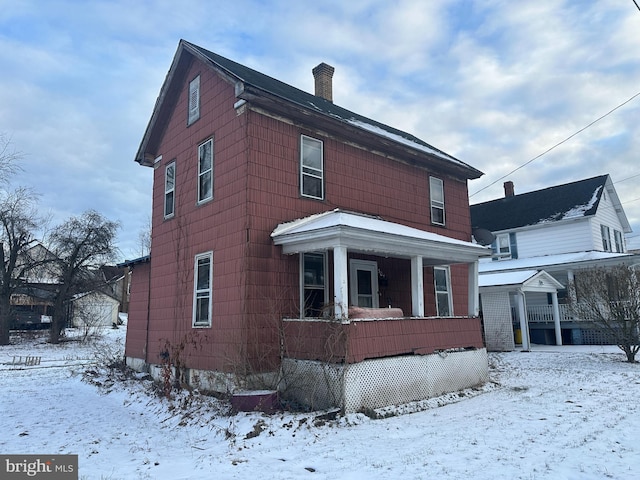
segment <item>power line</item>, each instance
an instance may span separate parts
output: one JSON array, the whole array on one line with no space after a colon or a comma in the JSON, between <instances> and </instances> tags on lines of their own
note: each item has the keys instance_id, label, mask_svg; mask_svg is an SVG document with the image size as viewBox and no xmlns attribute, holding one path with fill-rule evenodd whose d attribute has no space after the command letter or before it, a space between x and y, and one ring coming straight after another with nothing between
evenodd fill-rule
<instances>
[{"instance_id":1,"label":"power line","mask_svg":"<svg viewBox=\"0 0 640 480\"><path fill-rule=\"evenodd\" d=\"M637 2L636 0L632 0L634 4L635 4L639 11L640 11L640 6Z\"/></svg>"},{"instance_id":2,"label":"power line","mask_svg":"<svg viewBox=\"0 0 640 480\"><path fill-rule=\"evenodd\" d=\"M608 116L615 111L633 100L640 95L640 91L628 99L611 110L590 123L563 140L554 145L538 155L519 166L510 172L497 179L469 196L470 198L488 188L524 167L543 156L587 129Z\"/></svg>"}]
</instances>

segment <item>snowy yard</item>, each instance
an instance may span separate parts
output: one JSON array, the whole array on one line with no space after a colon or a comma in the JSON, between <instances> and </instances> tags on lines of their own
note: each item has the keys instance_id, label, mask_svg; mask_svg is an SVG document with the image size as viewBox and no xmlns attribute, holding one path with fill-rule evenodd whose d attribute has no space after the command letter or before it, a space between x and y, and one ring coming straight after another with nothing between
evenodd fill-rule
<instances>
[{"instance_id":1,"label":"snowy yard","mask_svg":"<svg viewBox=\"0 0 640 480\"><path fill-rule=\"evenodd\" d=\"M534 351L490 354L492 383L479 390L471 390L422 403L423 411L374 420L360 413L327 421L316 414L228 414L226 404L210 397L184 395L170 403L153 394L148 380L116 381L92 364L97 356L108 357L122 352L125 329L107 330L99 341L87 345L71 341L57 346L47 345L41 335L0 348L0 454L78 454L80 479L397 479L619 479L640 477L640 366L624 363L624 355L614 347L534 347ZM10 365L14 357L41 356L39 366Z\"/></svg>"}]
</instances>

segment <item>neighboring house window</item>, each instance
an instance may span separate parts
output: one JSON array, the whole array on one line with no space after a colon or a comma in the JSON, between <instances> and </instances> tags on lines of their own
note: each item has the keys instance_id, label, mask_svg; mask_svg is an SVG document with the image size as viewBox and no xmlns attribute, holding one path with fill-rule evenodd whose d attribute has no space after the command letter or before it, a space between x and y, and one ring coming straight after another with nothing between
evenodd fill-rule
<instances>
[{"instance_id":1,"label":"neighboring house window","mask_svg":"<svg viewBox=\"0 0 640 480\"><path fill-rule=\"evenodd\" d=\"M440 178L430 177L430 194L431 216L431 223L439 225L445 225L445 217L444 194L443 182Z\"/></svg>"},{"instance_id":2,"label":"neighboring house window","mask_svg":"<svg viewBox=\"0 0 640 480\"><path fill-rule=\"evenodd\" d=\"M493 260L503 260L518 259L517 250L516 233L511 232L497 235L495 240L491 245L493 253Z\"/></svg>"},{"instance_id":3,"label":"neighboring house window","mask_svg":"<svg viewBox=\"0 0 640 480\"><path fill-rule=\"evenodd\" d=\"M192 80L189 85L188 113L188 125L190 125L194 122L200 118L200 76L198 76Z\"/></svg>"},{"instance_id":4,"label":"neighboring house window","mask_svg":"<svg viewBox=\"0 0 640 480\"><path fill-rule=\"evenodd\" d=\"M624 251L624 246L622 232L619 231L614 229L614 237L616 252L621 253L625 252Z\"/></svg>"},{"instance_id":5,"label":"neighboring house window","mask_svg":"<svg viewBox=\"0 0 640 480\"><path fill-rule=\"evenodd\" d=\"M323 154L323 142L313 138L302 135L301 137L300 182L301 195L306 197L324 200L324 177Z\"/></svg>"},{"instance_id":6,"label":"neighboring house window","mask_svg":"<svg viewBox=\"0 0 640 480\"><path fill-rule=\"evenodd\" d=\"M174 216L175 204L175 181L176 165L174 161L166 166L165 173L165 183L164 206L164 217L167 218Z\"/></svg>"},{"instance_id":7,"label":"neighboring house window","mask_svg":"<svg viewBox=\"0 0 640 480\"><path fill-rule=\"evenodd\" d=\"M323 309L326 304L326 278L325 274L326 268L326 255L323 253L303 253L301 256L302 288L302 299L301 312L303 312L303 317L320 317L323 313Z\"/></svg>"},{"instance_id":8,"label":"neighboring house window","mask_svg":"<svg viewBox=\"0 0 640 480\"><path fill-rule=\"evenodd\" d=\"M446 267L434 267L434 278L436 301L437 316L445 317L449 316L453 316L452 299L450 284L450 278L449 269Z\"/></svg>"},{"instance_id":9,"label":"neighboring house window","mask_svg":"<svg viewBox=\"0 0 640 480\"><path fill-rule=\"evenodd\" d=\"M610 235L610 230L608 226L602 225L601 226L601 234L602 240L603 250L607 252L611 252L612 251Z\"/></svg>"},{"instance_id":10,"label":"neighboring house window","mask_svg":"<svg viewBox=\"0 0 640 480\"><path fill-rule=\"evenodd\" d=\"M214 160L213 155L213 139L210 139L198 146L198 203L200 203L210 199L213 197L213 164Z\"/></svg>"},{"instance_id":11,"label":"neighboring house window","mask_svg":"<svg viewBox=\"0 0 640 480\"><path fill-rule=\"evenodd\" d=\"M207 253L200 254L195 257L194 272L194 292L193 327L207 327L211 326L212 302L212 278L213 268L212 263L213 255L212 251Z\"/></svg>"}]
</instances>

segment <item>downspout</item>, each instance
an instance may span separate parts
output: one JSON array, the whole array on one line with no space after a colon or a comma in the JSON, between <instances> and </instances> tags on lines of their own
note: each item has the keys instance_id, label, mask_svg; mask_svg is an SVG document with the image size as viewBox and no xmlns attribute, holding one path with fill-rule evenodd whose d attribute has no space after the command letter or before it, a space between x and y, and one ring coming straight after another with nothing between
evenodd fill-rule
<instances>
[{"instance_id":1,"label":"downspout","mask_svg":"<svg viewBox=\"0 0 640 480\"><path fill-rule=\"evenodd\" d=\"M144 349L143 347L145 365L149 365L148 356L149 330L150 320L150 308L151 286L151 257L149 257L148 280L148 288L146 310L146 319L145 338Z\"/></svg>"}]
</instances>

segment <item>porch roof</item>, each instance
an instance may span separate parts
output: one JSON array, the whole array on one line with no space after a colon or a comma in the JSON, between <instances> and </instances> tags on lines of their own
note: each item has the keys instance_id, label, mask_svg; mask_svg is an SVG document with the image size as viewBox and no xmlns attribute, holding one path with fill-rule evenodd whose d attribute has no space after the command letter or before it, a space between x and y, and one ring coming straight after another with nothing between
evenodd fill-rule
<instances>
[{"instance_id":1,"label":"porch roof","mask_svg":"<svg viewBox=\"0 0 640 480\"><path fill-rule=\"evenodd\" d=\"M605 266L623 264L636 264L640 263L640 255L635 255L627 253L617 253L598 251L584 251L579 252L549 255L508 260L483 262L479 263L479 271L481 274L502 272L545 269L545 271L554 272L577 268L587 268L595 266Z\"/></svg>"},{"instance_id":2,"label":"porch roof","mask_svg":"<svg viewBox=\"0 0 640 480\"><path fill-rule=\"evenodd\" d=\"M304 252L327 250L336 247L345 247L349 250L397 258L422 257L424 265L431 265L475 262L481 257L490 256L491 252L489 248L396 223L383 220L378 217L336 209L278 225L271 234L275 245L281 245L285 254L292 254Z\"/></svg>"},{"instance_id":3,"label":"porch roof","mask_svg":"<svg viewBox=\"0 0 640 480\"><path fill-rule=\"evenodd\" d=\"M546 292L551 293L563 288L563 285L546 272L542 270L524 270L519 271L492 273L479 273L479 284L480 292L488 290L501 290L518 288L525 292L529 291Z\"/></svg>"}]
</instances>

